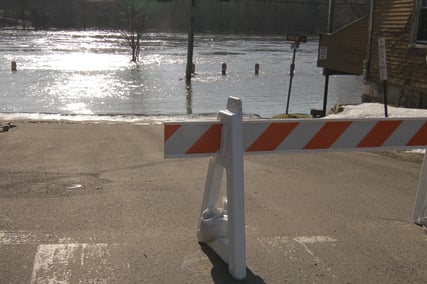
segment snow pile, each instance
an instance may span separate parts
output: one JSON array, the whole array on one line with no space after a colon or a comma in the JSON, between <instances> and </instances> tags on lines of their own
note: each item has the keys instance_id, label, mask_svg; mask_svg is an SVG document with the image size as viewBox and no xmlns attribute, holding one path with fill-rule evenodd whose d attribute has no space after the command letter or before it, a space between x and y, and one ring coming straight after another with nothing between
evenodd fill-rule
<instances>
[{"instance_id":1,"label":"snow pile","mask_svg":"<svg viewBox=\"0 0 427 284\"><path fill-rule=\"evenodd\" d=\"M345 105L343 111L336 114L330 114L324 118L331 119L338 119L371 118L381 118L385 117L384 112L384 105L379 103L365 103L357 105ZM400 108L388 106L388 117L427 117L427 109L420 109ZM415 149L405 152L425 154L425 149Z\"/></svg>"},{"instance_id":2,"label":"snow pile","mask_svg":"<svg viewBox=\"0 0 427 284\"><path fill-rule=\"evenodd\" d=\"M343 106L345 111L335 114L330 114L324 118L332 119L359 118L378 118L385 117L384 113L384 105L379 103L364 103L357 105L347 105ZM420 109L400 108L388 106L388 117L427 117L427 109Z\"/></svg>"}]
</instances>

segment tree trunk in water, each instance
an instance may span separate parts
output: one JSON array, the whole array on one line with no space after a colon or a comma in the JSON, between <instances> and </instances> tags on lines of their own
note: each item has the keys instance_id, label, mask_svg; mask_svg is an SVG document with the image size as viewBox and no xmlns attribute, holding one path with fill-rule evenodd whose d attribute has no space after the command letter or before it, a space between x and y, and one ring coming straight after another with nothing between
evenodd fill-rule
<instances>
[{"instance_id":1,"label":"tree trunk in water","mask_svg":"<svg viewBox=\"0 0 427 284\"><path fill-rule=\"evenodd\" d=\"M136 51L136 47L132 47L132 62L135 62L136 64L137 60Z\"/></svg>"},{"instance_id":2,"label":"tree trunk in water","mask_svg":"<svg viewBox=\"0 0 427 284\"><path fill-rule=\"evenodd\" d=\"M140 49L139 40L135 41L137 42L132 43L131 47L132 49L132 62L138 62L139 60L139 55Z\"/></svg>"}]
</instances>

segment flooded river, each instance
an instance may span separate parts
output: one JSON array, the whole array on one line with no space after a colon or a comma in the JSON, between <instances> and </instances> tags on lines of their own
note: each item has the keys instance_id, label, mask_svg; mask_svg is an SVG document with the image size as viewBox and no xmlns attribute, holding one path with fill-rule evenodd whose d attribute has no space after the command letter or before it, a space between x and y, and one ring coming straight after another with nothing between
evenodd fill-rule
<instances>
[{"instance_id":1,"label":"flooded river","mask_svg":"<svg viewBox=\"0 0 427 284\"><path fill-rule=\"evenodd\" d=\"M196 73L192 80L191 86L187 86L184 79L187 49L187 34L145 33L139 65L130 62L130 50L118 32L104 31L29 31L1 30L0 35L0 113L28 114L85 115L94 116L113 115L162 116L191 115L195 116L214 115L225 106L227 97L234 96L242 99L245 114L255 114L266 118L285 112L289 81L289 68L292 58L291 44L281 36L205 35L195 35L194 58ZM309 113L312 108L322 109L324 81L321 68L316 67L318 43L313 39L299 48L296 55L296 68L289 108L289 113ZM353 76L331 77L328 108L337 103L359 103L362 90L361 79ZM227 65L227 76L221 75L221 65L224 61ZM11 61L17 61L18 72L11 72ZM255 63L261 64L259 76L254 74Z\"/></svg>"}]
</instances>

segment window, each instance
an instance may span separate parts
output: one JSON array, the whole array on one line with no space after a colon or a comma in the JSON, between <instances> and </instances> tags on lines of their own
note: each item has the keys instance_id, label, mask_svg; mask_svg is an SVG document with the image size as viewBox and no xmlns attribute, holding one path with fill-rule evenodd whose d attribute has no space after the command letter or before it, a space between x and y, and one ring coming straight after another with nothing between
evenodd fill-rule
<instances>
[{"instance_id":1,"label":"window","mask_svg":"<svg viewBox=\"0 0 427 284\"><path fill-rule=\"evenodd\" d=\"M422 0L421 3L419 13L419 18L417 34L417 42L427 43L427 0Z\"/></svg>"}]
</instances>

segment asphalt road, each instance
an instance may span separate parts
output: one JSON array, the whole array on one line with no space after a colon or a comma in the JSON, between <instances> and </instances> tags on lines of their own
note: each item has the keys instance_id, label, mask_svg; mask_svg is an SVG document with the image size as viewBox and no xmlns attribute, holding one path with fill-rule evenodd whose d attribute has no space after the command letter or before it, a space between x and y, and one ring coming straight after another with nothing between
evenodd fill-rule
<instances>
[{"instance_id":1,"label":"asphalt road","mask_svg":"<svg viewBox=\"0 0 427 284\"><path fill-rule=\"evenodd\" d=\"M422 228L412 224L412 212L422 159L422 155L394 153L311 153L249 156L245 157L246 225L248 278L244 281L236 282L229 276L226 265L208 248L197 242L196 231L208 162L208 158L188 159L163 159L163 134L161 125L50 123L32 123L22 122L8 132L0 132L0 283L367 283L427 283L427 237Z\"/></svg>"}]
</instances>

